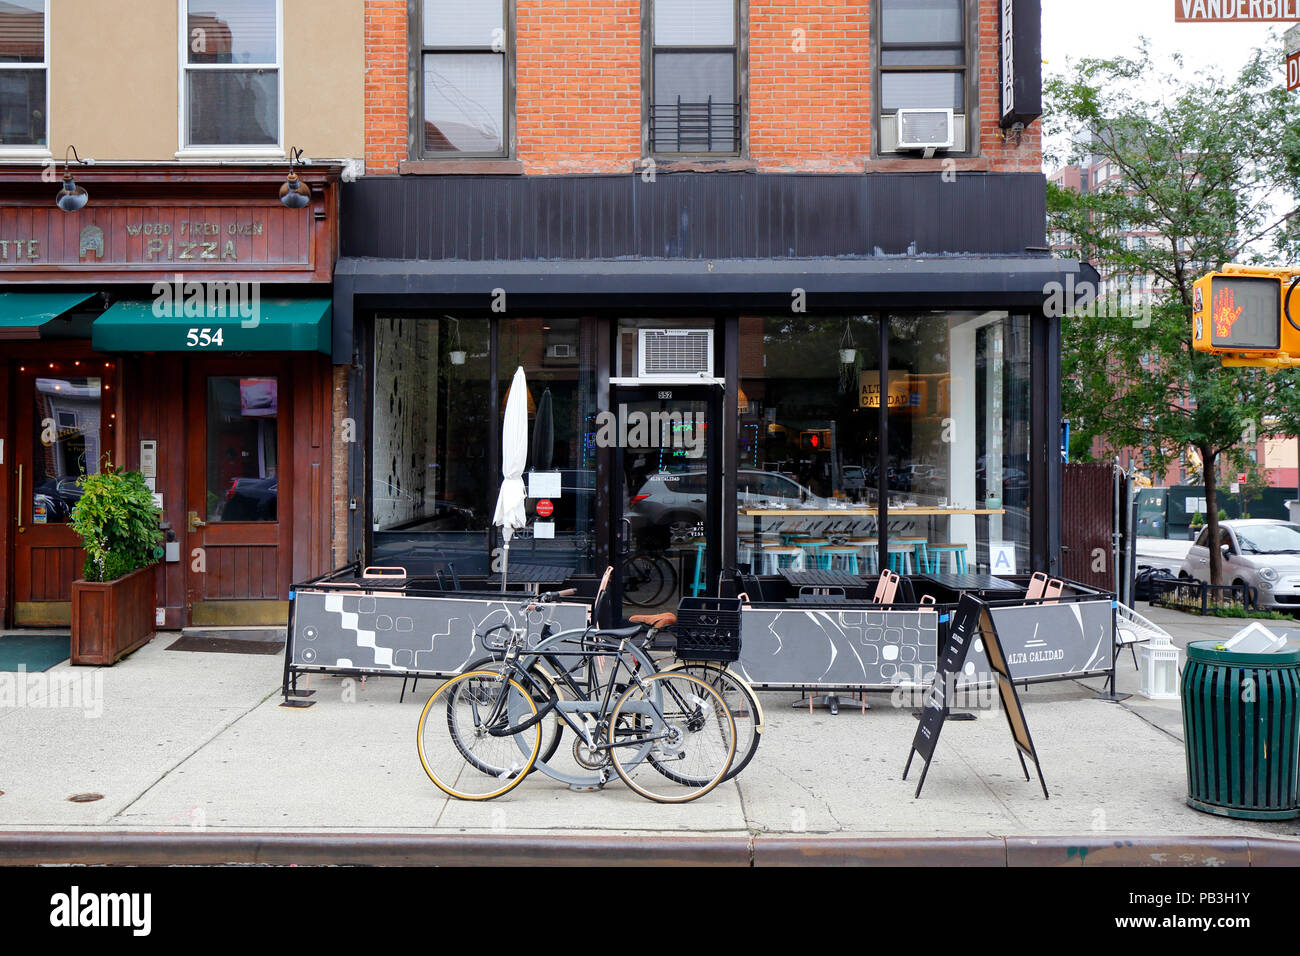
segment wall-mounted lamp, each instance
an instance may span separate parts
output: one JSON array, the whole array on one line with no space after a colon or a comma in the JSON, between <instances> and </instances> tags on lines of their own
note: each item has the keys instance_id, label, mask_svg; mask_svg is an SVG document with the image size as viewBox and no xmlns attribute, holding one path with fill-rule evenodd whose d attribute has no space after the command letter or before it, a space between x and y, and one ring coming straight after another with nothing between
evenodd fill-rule
<instances>
[{"instance_id":1,"label":"wall-mounted lamp","mask_svg":"<svg viewBox=\"0 0 1300 956\"><path fill-rule=\"evenodd\" d=\"M94 159L81 160L74 145L69 145L65 153L65 168L63 176L63 184L56 197L56 205L65 212L74 212L83 208L88 202L89 197L85 188L77 185L70 170L70 162L68 154L75 158L77 163L84 165L93 165Z\"/></svg>"},{"instance_id":2,"label":"wall-mounted lamp","mask_svg":"<svg viewBox=\"0 0 1300 956\"><path fill-rule=\"evenodd\" d=\"M279 190L279 200L286 208L297 209L305 208L311 201L311 190L309 185L301 181L294 171L295 163L302 163L302 150L298 148L291 148L289 152L290 170L286 181Z\"/></svg>"}]
</instances>

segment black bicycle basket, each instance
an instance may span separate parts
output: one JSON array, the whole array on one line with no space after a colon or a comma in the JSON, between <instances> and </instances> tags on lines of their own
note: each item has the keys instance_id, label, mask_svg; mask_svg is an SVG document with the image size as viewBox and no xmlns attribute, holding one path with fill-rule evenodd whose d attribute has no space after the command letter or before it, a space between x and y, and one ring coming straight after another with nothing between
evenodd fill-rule
<instances>
[{"instance_id":1,"label":"black bicycle basket","mask_svg":"<svg viewBox=\"0 0 1300 956\"><path fill-rule=\"evenodd\" d=\"M680 600L675 628L678 658L691 661L734 662L740 657L740 635L741 603L740 598L688 597Z\"/></svg>"}]
</instances>

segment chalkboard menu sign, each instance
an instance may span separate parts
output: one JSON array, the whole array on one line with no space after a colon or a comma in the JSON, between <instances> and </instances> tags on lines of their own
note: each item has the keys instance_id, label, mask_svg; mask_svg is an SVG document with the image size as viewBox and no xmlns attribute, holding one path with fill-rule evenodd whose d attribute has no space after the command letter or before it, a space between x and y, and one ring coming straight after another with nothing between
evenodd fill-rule
<instances>
[{"instance_id":1,"label":"chalkboard menu sign","mask_svg":"<svg viewBox=\"0 0 1300 956\"><path fill-rule=\"evenodd\" d=\"M1048 793L1036 753L990 610L984 602L969 594L963 594L951 619L946 641L939 657L934 680L926 696L919 723L903 774L905 781L915 755L920 754L925 764L914 795L919 798L944 723L949 717L953 690L973 643L979 641L994 673L1002 704L1026 780L1030 779L1025 758L1033 760L1046 799Z\"/></svg>"}]
</instances>

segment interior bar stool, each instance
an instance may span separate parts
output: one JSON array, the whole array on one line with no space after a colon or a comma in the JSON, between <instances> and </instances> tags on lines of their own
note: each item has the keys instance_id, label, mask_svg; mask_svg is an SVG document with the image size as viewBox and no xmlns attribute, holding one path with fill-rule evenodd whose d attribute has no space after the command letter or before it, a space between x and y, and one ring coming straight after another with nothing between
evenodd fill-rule
<instances>
[{"instance_id":1,"label":"interior bar stool","mask_svg":"<svg viewBox=\"0 0 1300 956\"><path fill-rule=\"evenodd\" d=\"M967 545L963 543L942 542L944 543L930 543L927 548L931 558L930 570L937 573L943 570L943 560L946 554L950 556L950 568L954 573L965 574L969 572L966 557Z\"/></svg>"},{"instance_id":2,"label":"interior bar stool","mask_svg":"<svg viewBox=\"0 0 1300 956\"><path fill-rule=\"evenodd\" d=\"M705 589L704 574L704 567L706 556L707 538L701 537L692 540L689 545L694 548L695 556L694 572L691 587L691 597L699 597Z\"/></svg>"},{"instance_id":3,"label":"interior bar stool","mask_svg":"<svg viewBox=\"0 0 1300 956\"><path fill-rule=\"evenodd\" d=\"M893 552L893 543L906 546L912 550L914 563L917 573L924 573L930 570L930 564L927 552L928 539L925 537L911 536L891 538L890 552Z\"/></svg>"},{"instance_id":4,"label":"interior bar stool","mask_svg":"<svg viewBox=\"0 0 1300 956\"><path fill-rule=\"evenodd\" d=\"M816 555L819 560L819 567L823 570L842 570L855 575L859 575L859 548L846 544L821 548Z\"/></svg>"},{"instance_id":5,"label":"interior bar stool","mask_svg":"<svg viewBox=\"0 0 1300 956\"><path fill-rule=\"evenodd\" d=\"M782 568L789 568L795 570L804 570L804 551L798 547L781 545L777 546L765 545L761 548L763 560L764 573L770 576L779 574Z\"/></svg>"},{"instance_id":6,"label":"interior bar stool","mask_svg":"<svg viewBox=\"0 0 1300 956\"><path fill-rule=\"evenodd\" d=\"M845 544L859 550L863 571L859 573L874 574L879 571L878 552L878 538L851 537L846 540Z\"/></svg>"},{"instance_id":7,"label":"interior bar stool","mask_svg":"<svg viewBox=\"0 0 1300 956\"><path fill-rule=\"evenodd\" d=\"M820 567L820 553L823 549L831 546L831 542L827 537L818 536L814 537L806 537L790 542L794 546L799 547L804 553L804 567L811 568Z\"/></svg>"},{"instance_id":8,"label":"interior bar stool","mask_svg":"<svg viewBox=\"0 0 1300 956\"><path fill-rule=\"evenodd\" d=\"M912 561L915 550L914 543L892 540L888 544L888 560L889 570L899 573L908 575L912 574Z\"/></svg>"}]
</instances>

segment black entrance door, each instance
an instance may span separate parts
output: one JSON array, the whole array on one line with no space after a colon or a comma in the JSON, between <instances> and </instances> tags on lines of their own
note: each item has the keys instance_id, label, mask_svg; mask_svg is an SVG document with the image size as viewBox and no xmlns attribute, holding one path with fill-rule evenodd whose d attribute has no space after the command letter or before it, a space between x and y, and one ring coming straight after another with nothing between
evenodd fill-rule
<instances>
[{"instance_id":1,"label":"black entrance door","mask_svg":"<svg viewBox=\"0 0 1300 956\"><path fill-rule=\"evenodd\" d=\"M721 476L720 389L709 386L614 386L611 391L612 409L604 417L596 441L614 447L613 525L616 531L615 589L623 620L633 614L676 609L679 597L715 593L721 550Z\"/></svg>"}]
</instances>

